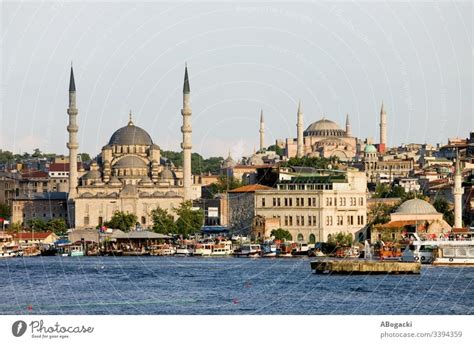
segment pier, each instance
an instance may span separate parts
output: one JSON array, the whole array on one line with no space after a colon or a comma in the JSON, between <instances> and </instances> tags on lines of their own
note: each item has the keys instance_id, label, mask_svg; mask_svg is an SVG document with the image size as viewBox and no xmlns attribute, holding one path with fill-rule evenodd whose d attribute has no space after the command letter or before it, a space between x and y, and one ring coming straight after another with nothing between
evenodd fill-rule
<instances>
[{"instance_id":1,"label":"pier","mask_svg":"<svg viewBox=\"0 0 474 344\"><path fill-rule=\"evenodd\" d=\"M417 262L384 261L362 260L318 260L311 262L311 269L315 271L318 274L326 273L337 274L420 274L421 264Z\"/></svg>"}]
</instances>

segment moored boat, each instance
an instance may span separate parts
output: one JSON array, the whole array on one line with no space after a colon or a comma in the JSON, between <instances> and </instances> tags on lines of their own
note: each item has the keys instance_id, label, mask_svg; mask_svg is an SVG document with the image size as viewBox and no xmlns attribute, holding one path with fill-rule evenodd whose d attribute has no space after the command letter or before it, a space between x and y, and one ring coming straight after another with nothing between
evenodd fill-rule
<instances>
[{"instance_id":1,"label":"moored boat","mask_svg":"<svg viewBox=\"0 0 474 344\"><path fill-rule=\"evenodd\" d=\"M243 244L241 247L234 251L234 256L239 257L259 257L261 253L260 245L256 244Z\"/></svg>"}]
</instances>

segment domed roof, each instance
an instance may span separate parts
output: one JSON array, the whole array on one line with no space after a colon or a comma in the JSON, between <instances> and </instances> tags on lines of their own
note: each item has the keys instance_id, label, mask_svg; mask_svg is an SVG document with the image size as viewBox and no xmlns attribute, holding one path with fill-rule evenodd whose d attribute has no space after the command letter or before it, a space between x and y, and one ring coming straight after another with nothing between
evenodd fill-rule
<instances>
[{"instance_id":1,"label":"domed roof","mask_svg":"<svg viewBox=\"0 0 474 344\"><path fill-rule=\"evenodd\" d=\"M305 136L313 136L334 137L341 137L346 135L345 131L340 128L336 123L330 120L324 118L315 122L308 126L304 133Z\"/></svg>"},{"instance_id":2,"label":"domed roof","mask_svg":"<svg viewBox=\"0 0 474 344\"><path fill-rule=\"evenodd\" d=\"M160 177L162 180L174 179L174 175L172 171L168 168L166 168L161 172Z\"/></svg>"},{"instance_id":3,"label":"domed roof","mask_svg":"<svg viewBox=\"0 0 474 344\"><path fill-rule=\"evenodd\" d=\"M130 121L127 126L121 128L114 132L109 141L109 145L145 145L149 146L153 145L152 139L148 133L143 129L134 125L132 121Z\"/></svg>"},{"instance_id":4,"label":"domed roof","mask_svg":"<svg viewBox=\"0 0 474 344\"><path fill-rule=\"evenodd\" d=\"M434 207L429 203L423 200L419 199L412 199L404 202L400 205L396 212L396 213L401 214L410 214L414 215L419 214L438 214L438 213Z\"/></svg>"},{"instance_id":5,"label":"domed roof","mask_svg":"<svg viewBox=\"0 0 474 344\"><path fill-rule=\"evenodd\" d=\"M133 156L126 156L115 163L113 167L116 168L146 168L147 164L141 159L136 156L131 155Z\"/></svg>"},{"instance_id":6,"label":"domed roof","mask_svg":"<svg viewBox=\"0 0 474 344\"><path fill-rule=\"evenodd\" d=\"M139 183L141 185L151 185L153 184L151 180L148 176L146 176L142 178Z\"/></svg>"},{"instance_id":7,"label":"domed roof","mask_svg":"<svg viewBox=\"0 0 474 344\"><path fill-rule=\"evenodd\" d=\"M364 153L376 153L377 151L376 147L374 146L375 145L367 144L364 149Z\"/></svg>"},{"instance_id":8,"label":"domed roof","mask_svg":"<svg viewBox=\"0 0 474 344\"><path fill-rule=\"evenodd\" d=\"M88 179L100 179L101 177L101 173L99 171L95 170L92 170L88 172L81 178Z\"/></svg>"}]
</instances>

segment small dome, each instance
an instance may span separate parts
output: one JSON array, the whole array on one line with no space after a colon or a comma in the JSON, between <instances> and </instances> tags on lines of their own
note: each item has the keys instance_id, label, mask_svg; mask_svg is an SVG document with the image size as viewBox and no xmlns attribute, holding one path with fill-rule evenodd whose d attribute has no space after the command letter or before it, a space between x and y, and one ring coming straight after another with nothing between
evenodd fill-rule
<instances>
[{"instance_id":1,"label":"small dome","mask_svg":"<svg viewBox=\"0 0 474 344\"><path fill-rule=\"evenodd\" d=\"M370 144L367 144L364 149L364 153L377 153L377 150L375 146Z\"/></svg>"},{"instance_id":2,"label":"small dome","mask_svg":"<svg viewBox=\"0 0 474 344\"><path fill-rule=\"evenodd\" d=\"M147 164L141 159L136 156L126 156L117 162L116 162L113 167L117 169L120 168L147 168Z\"/></svg>"},{"instance_id":3,"label":"small dome","mask_svg":"<svg viewBox=\"0 0 474 344\"><path fill-rule=\"evenodd\" d=\"M153 193L152 196L155 197L163 197L164 195L164 193L157 191Z\"/></svg>"},{"instance_id":4,"label":"small dome","mask_svg":"<svg viewBox=\"0 0 474 344\"><path fill-rule=\"evenodd\" d=\"M410 214L414 215L419 214L438 214L438 213L434 207L429 203L423 200L419 199L412 199L404 202L400 205L396 212L398 214Z\"/></svg>"},{"instance_id":5,"label":"small dome","mask_svg":"<svg viewBox=\"0 0 474 344\"><path fill-rule=\"evenodd\" d=\"M168 197L174 197L178 196L176 192L172 191L169 191L165 193L165 196Z\"/></svg>"},{"instance_id":6,"label":"small dome","mask_svg":"<svg viewBox=\"0 0 474 344\"><path fill-rule=\"evenodd\" d=\"M254 166L257 165L263 165L264 163L263 159L257 155L254 154L249 160L249 164Z\"/></svg>"},{"instance_id":7,"label":"small dome","mask_svg":"<svg viewBox=\"0 0 474 344\"><path fill-rule=\"evenodd\" d=\"M141 192L139 195L139 197L150 197L150 194L147 192Z\"/></svg>"},{"instance_id":8,"label":"small dome","mask_svg":"<svg viewBox=\"0 0 474 344\"><path fill-rule=\"evenodd\" d=\"M128 125L117 130L111 137L109 141L109 145L142 145L151 146L153 143L151 138L149 134L145 130L141 128L136 126L130 121Z\"/></svg>"},{"instance_id":9,"label":"small dome","mask_svg":"<svg viewBox=\"0 0 474 344\"><path fill-rule=\"evenodd\" d=\"M136 196L137 194L137 190L135 185L128 184L121 190L120 195L123 196Z\"/></svg>"},{"instance_id":10,"label":"small dome","mask_svg":"<svg viewBox=\"0 0 474 344\"><path fill-rule=\"evenodd\" d=\"M114 178L113 176L109 182L109 185L114 186L118 186L122 185L122 183L118 178L114 176Z\"/></svg>"},{"instance_id":11,"label":"small dome","mask_svg":"<svg viewBox=\"0 0 474 344\"><path fill-rule=\"evenodd\" d=\"M90 198L94 197L92 193L86 192L84 193L81 195L79 195L83 198Z\"/></svg>"},{"instance_id":12,"label":"small dome","mask_svg":"<svg viewBox=\"0 0 474 344\"><path fill-rule=\"evenodd\" d=\"M107 197L112 198L117 198L118 197L118 193L117 192L113 192L107 195L109 196Z\"/></svg>"},{"instance_id":13,"label":"small dome","mask_svg":"<svg viewBox=\"0 0 474 344\"><path fill-rule=\"evenodd\" d=\"M148 176L146 176L142 178L139 183L141 185L151 185L153 184L151 180Z\"/></svg>"},{"instance_id":14,"label":"small dome","mask_svg":"<svg viewBox=\"0 0 474 344\"><path fill-rule=\"evenodd\" d=\"M160 176L161 180L167 180L174 179L174 175L172 171L168 168L166 168L161 172Z\"/></svg>"},{"instance_id":15,"label":"small dome","mask_svg":"<svg viewBox=\"0 0 474 344\"><path fill-rule=\"evenodd\" d=\"M231 168L235 166L236 164L236 163L232 158L229 152L229 156L223 161L222 168Z\"/></svg>"},{"instance_id":16,"label":"small dome","mask_svg":"<svg viewBox=\"0 0 474 344\"><path fill-rule=\"evenodd\" d=\"M88 172L81 178L86 179L100 179L101 177L101 173L99 171L95 170L92 170Z\"/></svg>"},{"instance_id":17,"label":"small dome","mask_svg":"<svg viewBox=\"0 0 474 344\"><path fill-rule=\"evenodd\" d=\"M323 118L323 119L315 122L308 126L308 127L304 132L304 136L313 136L334 137L341 137L345 136L345 131L343 130L334 122Z\"/></svg>"}]
</instances>

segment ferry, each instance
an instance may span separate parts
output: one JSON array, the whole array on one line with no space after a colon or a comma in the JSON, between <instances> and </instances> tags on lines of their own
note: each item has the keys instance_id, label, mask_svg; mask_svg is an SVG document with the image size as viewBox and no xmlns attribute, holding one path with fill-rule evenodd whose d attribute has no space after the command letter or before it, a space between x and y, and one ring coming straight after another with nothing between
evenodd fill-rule
<instances>
[{"instance_id":1,"label":"ferry","mask_svg":"<svg viewBox=\"0 0 474 344\"><path fill-rule=\"evenodd\" d=\"M471 237L466 240L450 240L446 239L434 240L422 240L415 234L415 240L409 245L405 249L402 256L402 261L419 261L424 264L443 265L474 265L474 241Z\"/></svg>"},{"instance_id":2,"label":"ferry","mask_svg":"<svg viewBox=\"0 0 474 344\"><path fill-rule=\"evenodd\" d=\"M23 256L23 251L19 246L15 245L11 244L13 245L4 245L0 251L0 258L4 258L19 257Z\"/></svg>"},{"instance_id":3,"label":"ferry","mask_svg":"<svg viewBox=\"0 0 474 344\"><path fill-rule=\"evenodd\" d=\"M193 256L211 256L213 249L214 244L212 243L199 243L194 246Z\"/></svg>"},{"instance_id":4,"label":"ferry","mask_svg":"<svg viewBox=\"0 0 474 344\"><path fill-rule=\"evenodd\" d=\"M169 256L175 254L175 249L171 246L167 244L159 244L155 245L152 245L150 248L150 255L155 256Z\"/></svg>"},{"instance_id":5,"label":"ferry","mask_svg":"<svg viewBox=\"0 0 474 344\"><path fill-rule=\"evenodd\" d=\"M232 255L233 252L232 247L232 242L230 241L220 241L213 246L213 250L212 251L211 256L227 256Z\"/></svg>"},{"instance_id":6,"label":"ferry","mask_svg":"<svg viewBox=\"0 0 474 344\"><path fill-rule=\"evenodd\" d=\"M256 244L243 244L240 248L234 251L234 255L237 257L256 257L260 256L261 252L260 245Z\"/></svg>"},{"instance_id":7,"label":"ferry","mask_svg":"<svg viewBox=\"0 0 474 344\"><path fill-rule=\"evenodd\" d=\"M182 244L177 247L176 248L175 256L192 256L194 251L194 245L190 244Z\"/></svg>"},{"instance_id":8,"label":"ferry","mask_svg":"<svg viewBox=\"0 0 474 344\"><path fill-rule=\"evenodd\" d=\"M79 256L84 256L84 251L81 245L71 245L69 248L69 250L68 255L72 257Z\"/></svg>"}]
</instances>

